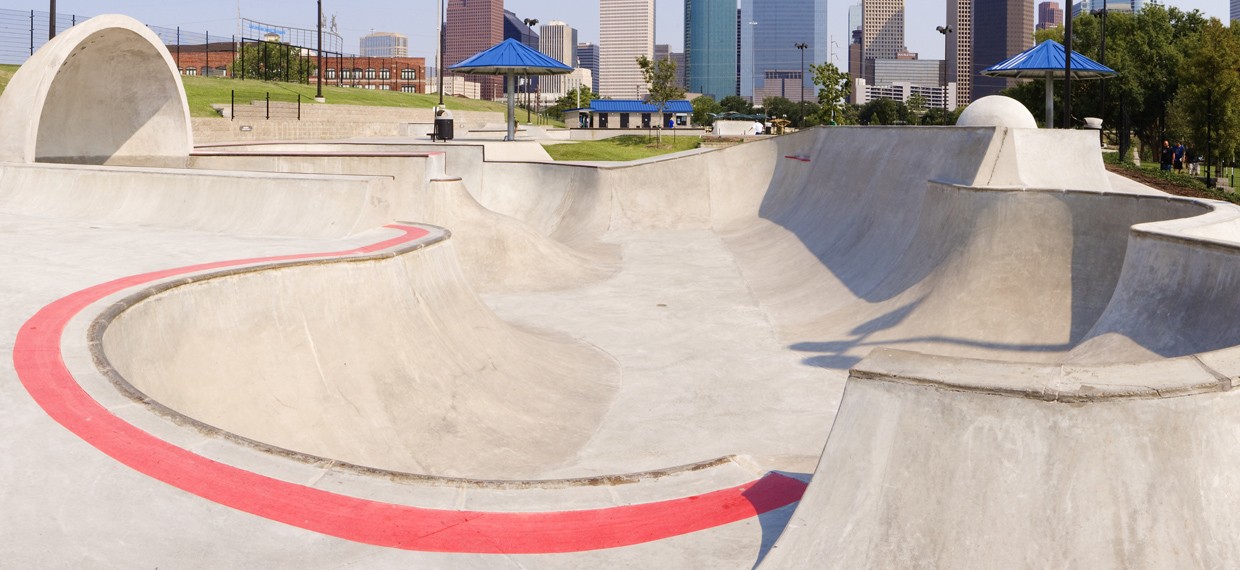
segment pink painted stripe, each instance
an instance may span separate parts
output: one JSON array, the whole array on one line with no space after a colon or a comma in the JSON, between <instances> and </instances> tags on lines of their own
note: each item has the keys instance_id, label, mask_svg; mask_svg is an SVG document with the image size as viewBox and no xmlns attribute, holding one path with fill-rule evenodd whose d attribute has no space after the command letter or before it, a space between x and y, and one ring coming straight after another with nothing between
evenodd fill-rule
<instances>
[{"instance_id":1,"label":"pink painted stripe","mask_svg":"<svg viewBox=\"0 0 1240 570\"><path fill-rule=\"evenodd\" d=\"M470 553L558 553L617 547L662 539L746 519L797 502L805 490L804 482L774 473L748 484L670 501L591 510L532 513L460 511L430 509L366 500L282 481L205 458L142 431L110 413L82 389L64 365L60 340L68 322L85 308L106 296L146 283L188 273L246 264L353 255L380 251L420 239L429 232L412 226L389 226L403 231L402 236L342 252L277 256L202 264L126 277L84 289L45 306L22 326L16 340L13 359L19 378L34 400L56 421L105 454L146 475L222 505L301 528L362 543L410 550Z\"/></svg>"}]
</instances>

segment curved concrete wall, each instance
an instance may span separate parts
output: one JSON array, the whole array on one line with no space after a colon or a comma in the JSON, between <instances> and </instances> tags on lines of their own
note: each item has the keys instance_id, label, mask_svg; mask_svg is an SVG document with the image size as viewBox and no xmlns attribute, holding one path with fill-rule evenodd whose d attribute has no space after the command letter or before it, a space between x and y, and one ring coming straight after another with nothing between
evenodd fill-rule
<instances>
[{"instance_id":1,"label":"curved concrete wall","mask_svg":"<svg viewBox=\"0 0 1240 570\"><path fill-rule=\"evenodd\" d=\"M104 15L76 25L47 43L19 69L0 98L0 125L4 125L6 136L0 139L0 161L183 166L193 143L188 107L175 63L158 37L137 20L121 15Z\"/></svg>"}]
</instances>

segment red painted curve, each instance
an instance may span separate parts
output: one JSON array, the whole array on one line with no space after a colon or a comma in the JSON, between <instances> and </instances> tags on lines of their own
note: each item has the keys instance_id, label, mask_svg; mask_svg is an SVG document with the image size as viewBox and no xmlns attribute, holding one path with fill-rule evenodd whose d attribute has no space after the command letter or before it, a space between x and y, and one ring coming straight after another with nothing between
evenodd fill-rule
<instances>
[{"instance_id":1,"label":"red painted curve","mask_svg":"<svg viewBox=\"0 0 1240 570\"><path fill-rule=\"evenodd\" d=\"M151 435L113 415L81 388L62 361L61 337L68 322L88 306L112 294L150 282L189 273L247 264L354 255L380 251L421 239L428 231L411 226L388 226L403 231L401 236L347 251L255 258L202 264L124 277L82 290L48 304L23 324L16 339L13 358L18 377L31 396L53 419L102 452L133 469L185 491L229 507L297 527L366 544L419 551L529 554L571 552L631 545L689 533L752 517L797 502L807 487L803 482L774 473L748 484L689 497L646 504L577 511L522 513L438 510L366 500L278 480L202 457Z\"/></svg>"}]
</instances>

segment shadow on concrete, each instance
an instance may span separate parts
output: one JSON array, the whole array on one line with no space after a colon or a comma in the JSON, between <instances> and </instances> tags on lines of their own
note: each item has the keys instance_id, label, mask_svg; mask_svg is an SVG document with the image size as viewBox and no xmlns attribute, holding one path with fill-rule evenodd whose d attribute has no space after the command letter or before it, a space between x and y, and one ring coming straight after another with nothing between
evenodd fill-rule
<instances>
[{"instance_id":1,"label":"shadow on concrete","mask_svg":"<svg viewBox=\"0 0 1240 570\"><path fill-rule=\"evenodd\" d=\"M759 551L752 568L757 569L773 547L790 521L793 514L800 502L797 501L783 507L759 514L758 518L762 533L762 538ZM811 473L799 473L779 471L775 471L771 473L797 480L808 485L812 477Z\"/></svg>"}]
</instances>

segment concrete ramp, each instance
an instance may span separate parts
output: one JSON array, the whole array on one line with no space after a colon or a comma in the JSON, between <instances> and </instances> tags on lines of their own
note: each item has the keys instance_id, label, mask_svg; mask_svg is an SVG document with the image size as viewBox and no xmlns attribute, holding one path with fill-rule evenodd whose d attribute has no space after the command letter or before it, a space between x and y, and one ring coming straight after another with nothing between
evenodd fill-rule
<instances>
[{"instance_id":1,"label":"concrete ramp","mask_svg":"<svg viewBox=\"0 0 1240 570\"><path fill-rule=\"evenodd\" d=\"M495 317L475 296L460 271L450 242L398 255L330 263L297 264L198 277L154 293L144 292L108 326L101 346L112 366L138 391L174 411L224 431L282 449L378 469L435 476L483 479L528 479L568 462L594 431L618 383L618 371L613 360L596 349L564 337L517 329Z\"/></svg>"},{"instance_id":2,"label":"concrete ramp","mask_svg":"<svg viewBox=\"0 0 1240 570\"><path fill-rule=\"evenodd\" d=\"M1092 367L1036 366L965 360L883 350L875 352L854 369L813 481L785 531L760 568L1186 568L1232 567L1240 562L1240 547L1232 537L1240 528L1235 508L1240 472L1235 463L1240 403L1230 385L1194 359L1174 359L1134 366Z\"/></svg>"}]
</instances>

